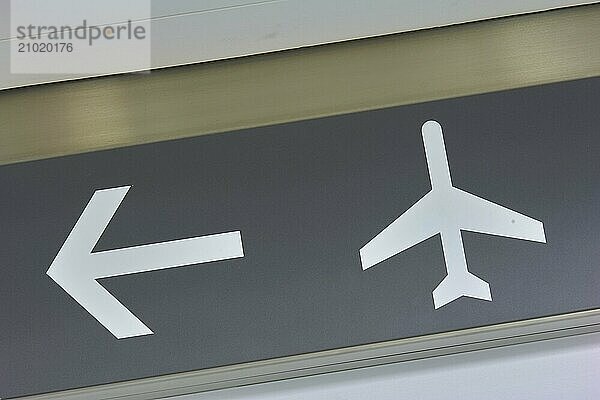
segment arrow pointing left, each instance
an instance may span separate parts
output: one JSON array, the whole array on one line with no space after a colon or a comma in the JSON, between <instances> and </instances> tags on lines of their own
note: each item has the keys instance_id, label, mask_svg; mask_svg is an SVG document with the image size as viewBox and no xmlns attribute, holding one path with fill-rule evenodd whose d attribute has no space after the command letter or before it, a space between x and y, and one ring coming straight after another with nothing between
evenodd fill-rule
<instances>
[{"instance_id":1,"label":"arrow pointing left","mask_svg":"<svg viewBox=\"0 0 600 400\"><path fill-rule=\"evenodd\" d=\"M122 304L97 282L97 279L228 259L243 257L241 233L237 231L144 245L97 252L91 252L104 231L130 188L130 185L95 192L46 273L118 339L150 334L154 333Z\"/></svg>"}]
</instances>

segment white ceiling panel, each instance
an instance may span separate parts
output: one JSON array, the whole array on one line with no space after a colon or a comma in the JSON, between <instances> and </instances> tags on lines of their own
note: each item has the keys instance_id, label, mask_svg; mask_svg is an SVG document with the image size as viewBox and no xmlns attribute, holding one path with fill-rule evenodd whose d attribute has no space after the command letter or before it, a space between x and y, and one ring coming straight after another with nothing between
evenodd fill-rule
<instances>
[{"instance_id":1,"label":"white ceiling panel","mask_svg":"<svg viewBox=\"0 0 600 400\"><path fill-rule=\"evenodd\" d=\"M152 4L152 68L157 68L223 59L367 37L409 31L589 3L564 0L515 0L495 1L457 0L450 2L443 0L374 0L370 1L344 0L269 0L265 1L227 0L182 1L154 0ZM0 90L9 88L84 77L89 75L13 74L10 71L10 37L8 7L11 0L0 0ZM55 0L57 13L64 12L63 20L67 21L85 14L88 20L95 23L113 23L142 16L130 3L114 0L89 3L97 5L84 10L81 0ZM109 70L105 74L132 72L135 68L129 70ZM38 0L18 0L28 2L35 8ZM113 57L124 57L116 52Z\"/></svg>"}]
</instances>

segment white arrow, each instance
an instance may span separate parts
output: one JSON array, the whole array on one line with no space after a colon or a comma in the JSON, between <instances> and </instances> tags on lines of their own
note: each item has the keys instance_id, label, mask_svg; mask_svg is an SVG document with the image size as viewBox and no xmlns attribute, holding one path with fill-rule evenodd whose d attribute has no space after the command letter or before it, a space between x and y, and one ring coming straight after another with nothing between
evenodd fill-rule
<instances>
[{"instance_id":1,"label":"white arrow","mask_svg":"<svg viewBox=\"0 0 600 400\"><path fill-rule=\"evenodd\" d=\"M96 191L76 223L47 272L49 276L115 336L120 339L154 333L122 304L97 282L96 279L163 269L240 257L244 256L240 231L191 238L98 252L91 252L104 231L130 188L126 186Z\"/></svg>"}]
</instances>

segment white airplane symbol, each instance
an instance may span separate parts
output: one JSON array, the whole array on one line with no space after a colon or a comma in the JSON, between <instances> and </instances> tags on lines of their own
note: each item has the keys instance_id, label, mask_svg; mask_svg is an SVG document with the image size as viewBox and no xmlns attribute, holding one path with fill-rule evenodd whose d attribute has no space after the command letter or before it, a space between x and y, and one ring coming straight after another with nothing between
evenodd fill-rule
<instances>
[{"instance_id":1,"label":"white airplane symbol","mask_svg":"<svg viewBox=\"0 0 600 400\"><path fill-rule=\"evenodd\" d=\"M447 275L433 292L434 305L436 309L449 303L462 296L466 296L491 301L490 284L468 271L462 239L461 230L515 238L545 243L546 239L542 222L536 220L456 188L452 185L441 125L435 121L428 121L422 127L422 134L432 189L416 203L359 250L363 271L439 233L441 238L446 266Z\"/></svg>"}]
</instances>

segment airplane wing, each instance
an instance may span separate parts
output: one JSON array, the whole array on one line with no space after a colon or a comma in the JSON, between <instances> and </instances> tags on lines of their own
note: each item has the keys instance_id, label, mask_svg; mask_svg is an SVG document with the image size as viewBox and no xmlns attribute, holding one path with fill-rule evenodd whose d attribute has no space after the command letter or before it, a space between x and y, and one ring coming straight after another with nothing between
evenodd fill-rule
<instances>
[{"instance_id":1,"label":"airplane wing","mask_svg":"<svg viewBox=\"0 0 600 400\"><path fill-rule=\"evenodd\" d=\"M430 192L422 198L365 245L360 250L361 262L363 271L431 237L439 232L438 225L435 220L431 215L432 200Z\"/></svg>"},{"instance_id":2,"label":"airplane wing","mask_svg":"<svg viewBox=\"0 0 600 400\"><path fill-rule=\"evenodd\" d=\"M459 219L461 229L481 233L508 237L546 243L543 223L539 221L504 207L456 188L457 197L455 211L460 214Z\"/></svg>"}]
</instances>

